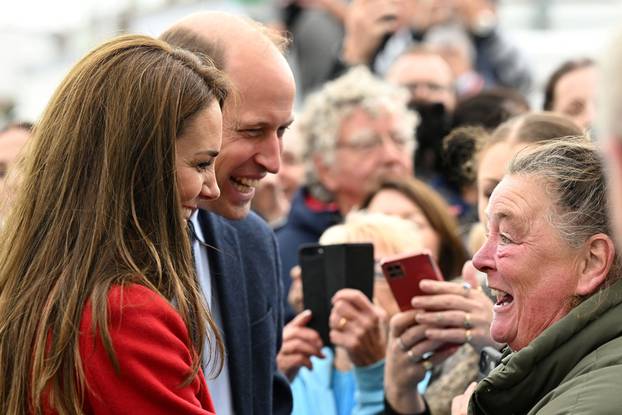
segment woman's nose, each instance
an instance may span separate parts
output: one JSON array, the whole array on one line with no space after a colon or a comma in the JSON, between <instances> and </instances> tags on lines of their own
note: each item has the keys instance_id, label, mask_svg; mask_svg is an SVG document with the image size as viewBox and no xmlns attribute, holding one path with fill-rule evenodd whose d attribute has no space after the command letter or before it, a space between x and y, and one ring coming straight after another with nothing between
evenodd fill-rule
<instances>
[{"instance_id":1,"label":"woman's nose","mask_svg":"<svg viewBox=\"0 0 622 415\"><path fill-rule=\"evenodd\" d=\"M487 238L485 242L477 252L473 255L472 263L479 271L484 272L495 269L495 261L494 257L495 245L493 238Z\"/></svg>"},{"instance_id":2,"label":"woman's nose","mask_svg":"<svg viewBox=\"0 0 622 415\"><path fill-rule=\"evenodd\" d=\"M217 199L220 195L220 190L217 183L216 179L212 178L203 185L201 193L201 198L209 200L213 200Z\"/></svg>"}]
</instances>

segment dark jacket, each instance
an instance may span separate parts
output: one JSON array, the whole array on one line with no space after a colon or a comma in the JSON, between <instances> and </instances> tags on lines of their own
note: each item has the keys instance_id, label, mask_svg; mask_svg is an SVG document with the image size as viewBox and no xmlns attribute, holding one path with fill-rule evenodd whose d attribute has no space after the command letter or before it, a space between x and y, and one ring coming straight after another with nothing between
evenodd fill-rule
<instances>
[{"instance_id":1,"label":"dark jacket","mask_svg":"<svg viewBox=\"0 0 622 415\"><path fill-rule=\"evenodd\" d=\"M308 192L305 187L298 191L294 197L286 223L276 231L281 257L281 273L283 284L284 292L288 293L291 282L290 272L293 267L298 264L298 250L301 244L308 243L317 242L324 231L328 228L342 221L342 217L338 210L334 208L322 208L318 201L318 208L310 208L308 201ZM291 308L287 303L287 294L286 293L284 305L286 312L286 321L289 321L293 316L293 312Z\"/></svg>"},{"instance_id":2,"label":"dark jacket","mask_svg":"<svg viewBox=\"0 0 622 415\"><path fill-rule=\"evenodd\" d=\"M292 398L289 383L276 367L276 355L281 346L283 321L282 306L282 292L278 248L274 234L262 219L252 212L243 220L231 221L214 214L199 211L199 220L207 243L215 248L208 250L209 263L220 305L223 324L227 362L229 367L233 407L236 414L290 414L292 409Z\"/></svg>"},{"instance_id":3,"label":"dark jacket","mask_svg":"<svg viewBox=\"0 0 622 415\"><path fill-rule=\"evenodd\" d=\"M622 410L622 281L618 281L612 287L594 295L575 308L565 317L546 330L526 347L515 353L506 350L501 363L489 376L479 383L470 401L469 414L619 414Z\"/></svg>"}]
</instances>

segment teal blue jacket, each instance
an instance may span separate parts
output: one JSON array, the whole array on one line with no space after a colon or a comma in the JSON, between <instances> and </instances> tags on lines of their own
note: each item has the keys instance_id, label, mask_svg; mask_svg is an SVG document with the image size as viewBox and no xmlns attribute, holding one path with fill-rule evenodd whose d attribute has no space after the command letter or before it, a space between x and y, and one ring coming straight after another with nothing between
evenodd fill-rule
<instances>
[{"instance_id":1,"label":"teal blue jacket","mask_svg":"<svg viewBox=\"0 0 622 415\"><path fill-rule=\"evenodd\" d=\"M292 415L346 415L337 413L331 382L334 369L334 355L331 349L326 347L321 350L326 357L322 359L312 357L313 371L302 367L291 385L294 403ZM384 413L384 359L372 365L364 367L357 367L353 368L355 383L354 406L350 415L368 415Z\"/></svg>"}]
</instances>

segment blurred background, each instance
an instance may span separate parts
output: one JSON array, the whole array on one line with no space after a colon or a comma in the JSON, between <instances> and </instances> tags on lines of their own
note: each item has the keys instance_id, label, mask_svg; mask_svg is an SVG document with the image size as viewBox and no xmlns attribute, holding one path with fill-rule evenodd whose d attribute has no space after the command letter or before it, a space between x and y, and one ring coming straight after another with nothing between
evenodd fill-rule
<instances>
[{"instance_id":1,"label":"blurred background","mask_svg":"<svg viewBox=\"0 0 622 415\"><path fill-rule=\"evenodd\" d=\"M87 51L99 42L114 35L126 32L143 33L156 36L174 21L192 12L205 9L224 10L247 15L265 22L274 23L279 21L278 0L93 0L6 0L3 4L0 20L0 46L3 52L3 59L0 68L0 126L14 120L36 120L56 86L71 66ZM505 35L519 48L532 69L534 81L528 98L534 106L540 106L542 84L553 69L567 58L581 56L598 58L615 28L622 20L622 0L498 0L498 22Z\"/></svg>"}]
</instances>

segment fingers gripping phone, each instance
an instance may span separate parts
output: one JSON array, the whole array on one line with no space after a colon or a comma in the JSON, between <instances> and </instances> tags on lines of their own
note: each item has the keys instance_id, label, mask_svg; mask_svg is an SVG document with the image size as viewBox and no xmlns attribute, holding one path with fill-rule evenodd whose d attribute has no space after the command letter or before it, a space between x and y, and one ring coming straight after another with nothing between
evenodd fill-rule
<instances>
[{"instance_id":1,"label":"fingers gripping phone","mask_svg":"<svg viewBox=\"0 0 622 415\"><path fill-rule=\"evenodd\" d=\"M445 280L438 266L428 251L406 254L404 254L385 258L381 261L380 266L401 311L412 310L411 300L414 296L423 295L427 295L420 289L419 284L421 280L428 279L441 281ZM450 350L455 351L460 346L452 343L445 343L435 350L438 352Z\"/></svg>"},{"instance_id":2,"label":"fingers gripping phone","mask_svg":"<svg viewBox=\"0 0 622 415\"><path fill-rule=\"evenodd\" d=\"M331 301L336 292L344 288L351 288L361 290L371 301L373 294L374 266L373 245L368 243L347 243L343 244L326 245L312 244L303 245L299 250L299 263L301 271L304 307L312 311L312 319L308 325L319 333L325 345L330 345L329 332L329 318L332 306Z\"/></svg>"},{"instance_id":3,"label":"fingers gripping phone","mask_svg":"<svg viewBox=\"0 0 622 415\"><path fill-rule=\"evenodd\" d=\"M443 281L444 279L439 268L429 253L430 252L423 252L406 254L388 257L381 260L380 266L401 311L412 310L411 299L415 296L424 295L419 286L419 282L424 279L429 279Z\"/></svg>"}]
</instances>

